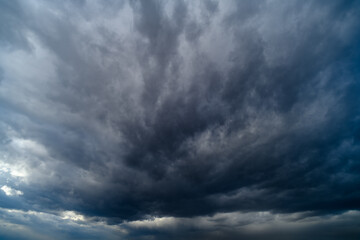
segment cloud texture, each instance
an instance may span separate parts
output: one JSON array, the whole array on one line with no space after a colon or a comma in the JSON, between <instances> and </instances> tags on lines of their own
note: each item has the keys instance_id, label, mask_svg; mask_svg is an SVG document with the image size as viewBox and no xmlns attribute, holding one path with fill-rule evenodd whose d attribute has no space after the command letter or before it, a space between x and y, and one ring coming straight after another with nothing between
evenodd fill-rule
<instances>
[{"instance_id":1,"label":"cloud texture","mask_svg":"<svg viewBox=\"0 0 360 240\"><path fill-rule=\"evenodd\" d=\"M252 226L262 226L262 220L271 226L278 220L287 230L288 236L304 233L304 239L316 232L325 239L353 239L359 234L360 182L359 76L360 30L360 6L358 1L261 1L34 1L12 1L0 0L0 164L0 203L3 221L28 227L46 239L53 233L40 233L25 221L17 222L31 211L39 220L43 216L60 221L81 221L91 229L117 227L111 236L100 230L91 237L115 239L123 237L167 239L172 234L180 239L232 239L257 237L238 227L238 220L244 218ZM63 239L83 239L88 232L72 227L80 235L64 235ZM146 230L149 222L160 221L155 231ZM327 226L340 226L330 235L323 234ZM289 227L286 221L314 223ZM70 212L82 218L60 217ZM275 232L274 239L281 239Z\"/></svg>"}]
</instances>

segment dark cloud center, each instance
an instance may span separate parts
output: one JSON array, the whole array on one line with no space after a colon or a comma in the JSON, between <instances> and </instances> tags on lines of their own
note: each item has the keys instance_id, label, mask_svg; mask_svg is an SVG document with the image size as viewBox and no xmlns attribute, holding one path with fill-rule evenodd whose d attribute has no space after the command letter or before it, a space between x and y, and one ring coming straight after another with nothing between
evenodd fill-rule
<instances>
[{"instance_id":1,"label":"dark cloud center","mask_svg":"<svg viewBox=\"0 0 360 240\"><path fill-rule=\"evenodd\" d=\"M223 2L206 1L195 3L177 1L173 3L158 1L130 1L108 7L82 3L80 12L78 4L67 2L60 6L53 2L49 2L46 10L25 10L25 3L1 3L1 42L7 52L21 49L33 55L39 54L25 31L31 32L37 40L56 60L55 77L46 84L35 83L42 95L37 95L37 89L23 93L46 104L39 110L16 104L3 97L1 107L28 119L26 124L4 117L3 121L14 127L21 124L20 137L33 139L44 145L55 159L93 174L97 187L82 186L66 178L66 169L54 169L62 184L24 191L30 205L39 204L49 209L57 208L72 209L91 215L128 219L141 218L147 215L195 216L235 210L292 212L312 210L325 212L359 208L359 169L358 88L359 35L356 29L358 4L354 1L338 1L328 4L312 1L283 3L260 1ZM0 71L1 84L11 81L4 69ZM93 12L101 15L102 22L90 17ZM111 28L112 21L119 25L118 29Z\"/></svg>"}]
</instances>

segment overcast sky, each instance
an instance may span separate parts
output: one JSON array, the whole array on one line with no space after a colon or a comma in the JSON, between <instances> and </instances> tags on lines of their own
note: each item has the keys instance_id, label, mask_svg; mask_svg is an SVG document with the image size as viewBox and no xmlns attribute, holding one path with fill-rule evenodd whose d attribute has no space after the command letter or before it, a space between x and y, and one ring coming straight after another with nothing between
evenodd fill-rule
<instances>
[{"instance_id":1,"label":"overcast sky","mask_svg":"<svg viewBox=\"0 0 360 240\"><path fill-rule=\"evenodd\" d=\"M99 0L0 0L0 238L6 240L83 240L160 239L191 240L234 239L356 240L360 235L360 2L348 0L223 0L219 1L145 0L141 1Z\"/></svg>"}]
</instances>

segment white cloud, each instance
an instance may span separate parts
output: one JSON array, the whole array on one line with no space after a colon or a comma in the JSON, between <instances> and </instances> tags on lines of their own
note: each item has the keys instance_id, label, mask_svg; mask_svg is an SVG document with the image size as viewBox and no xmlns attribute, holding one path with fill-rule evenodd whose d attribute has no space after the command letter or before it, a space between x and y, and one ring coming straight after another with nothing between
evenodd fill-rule
<instances>
[{"instance_id":1,"label":"white cloud","mask_svg":"<svg viewBox=\"0 0 360 240\"><path fill-rule=\"evenodd\" d=\"M0 239L3 239L4 236L13 239L39 240L40 239L47 240L74 239L74 233L77 235L76 239L85 239L92 240L96 239L113 240L119 239L119 236L124 233L124 229L120 229L118 225L108 225L103 222L97 222L87 221L83 216L71 211L57 212L52 213L35 211L25 211L21 210L0 208ZM79 220L79 218L84 220Z\"/></svg>"},{"instance_id":2,"label":"white cloud","mask_svg":"<svg viewBox=\"0 0 360 240\"><path fill-rule=\"evenodd\" d=\"M6 185L2 186L0 189L8 196L16 196L23 195L23 192L19 190L14 189Z\"/></svg>"},{"instance_id":3,"label":"white cloud","mask_svg":"<svg viewBox=\"0 0 360 240\"><path fill-rule=\"evenodd\" d=\"M13 146L19 150L26 151L28 151L36 155L43 156L49 155L48 154L48 152L46 148L41 144L33 140L29 139L26 139L16 138L12 140L12 146Z\"/></svg>"},{"instance_id":4,"label":"white cloud","mask_svg":"<svg viewBox=\"0 0 360 240\"><path fill-rule=\"evenodd\" d=\"M85 219L83 215L78 214L73 211L65 211L60 215L62 215L62 219L68 219L74 221L84 221Z\"/></svg>"}]
</instances>

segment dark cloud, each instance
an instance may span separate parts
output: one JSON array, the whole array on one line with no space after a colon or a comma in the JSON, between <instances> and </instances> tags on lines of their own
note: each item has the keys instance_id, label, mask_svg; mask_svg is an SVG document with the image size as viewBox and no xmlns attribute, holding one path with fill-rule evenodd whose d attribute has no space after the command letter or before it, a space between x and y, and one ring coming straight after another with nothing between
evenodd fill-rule
<instances>
[{"instance_id":1,"label":"dark cloud","mask_svg":"<svg viewBox=\"0 0 360 240\"><path fill-rule=\"evenodd\" d=\"M185 217L210 216L223 212L254 212L293 213L310 211L317 216L326 216L359 209L360 158L358 93L360 38L357 28L359 5L356 1L337 1L330 3L319 1L197 1L110 1L105 3L85 1L46 2L0 1L0 31L1 50L0 66L1 158L2 184L24 192L12 202L3 194L0 207L36 211L76 211L92 219L100 219L112 224L145 219L151 216ZM251 236L240 231L235 233L222 229L214 235L186 235L189 230L178 238L215 239L232 239ZM315 227L305 234L317 232L323 237L324 229ZM342 230L328 238L336 239Z\"/></svg>"}]
</instances>

